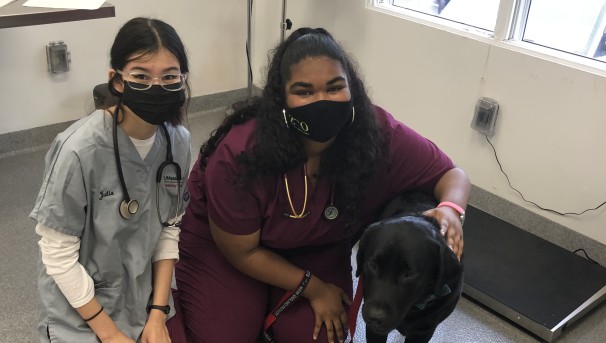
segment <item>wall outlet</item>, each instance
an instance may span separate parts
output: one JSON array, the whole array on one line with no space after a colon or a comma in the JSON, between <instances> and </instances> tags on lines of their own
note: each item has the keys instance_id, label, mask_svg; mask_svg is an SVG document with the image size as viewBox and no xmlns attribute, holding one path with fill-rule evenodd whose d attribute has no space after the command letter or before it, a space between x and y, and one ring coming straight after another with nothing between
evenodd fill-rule
<instances>
[{"instance_id":1,"label":"wall outlet","mask_svg":"<svg viewBox=\"0 0 606 343\"><path fill-rule=\"evenodd\" d=\"M492 135L496 121L499 108L499 104L493 99L484 97L479 100L475 107L474 116L471 125L472 128L488 136Z\"/></svg>"}]
</instances>

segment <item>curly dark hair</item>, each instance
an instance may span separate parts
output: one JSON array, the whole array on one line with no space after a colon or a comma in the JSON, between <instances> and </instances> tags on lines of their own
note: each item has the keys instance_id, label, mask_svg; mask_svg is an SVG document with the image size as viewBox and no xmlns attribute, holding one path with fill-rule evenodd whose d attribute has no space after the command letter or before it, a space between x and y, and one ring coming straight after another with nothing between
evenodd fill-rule
<instances>
[{"instance_id":1,"label":"curly dark hair","mask_svg":"<svg viewBox=\"0 0 606 343\"><path fill-rule=\"evenodd\" d=\"M266 176L281 175L288 171L302 166L307 160L301 140L297 134L286 128L281 110L286 106L285 84L290 80L292 66L309 57L326 57L338 61L347 75L349 87L355 110L355 119L353 123L343 128L334 141L322 154L320 165L320 178L328 177L335 182L335 203L342 209L349 227L355 223L356 215L365 189L385 154L385 141L378 126L374 108L352 61L342 48L325 29L300 28L294 32L271 52L267 73L266 85L261 97L254 98L251 104L236 111L227 117L200 149L201 156L199 168L204 169L208 158L232 127L243 123L253 118L257 121L256 132L256 144L254 148L239 155L236 161L243 167L238 182L245 187L250 186L254 180Z\"/></svg>"}]
</instances>

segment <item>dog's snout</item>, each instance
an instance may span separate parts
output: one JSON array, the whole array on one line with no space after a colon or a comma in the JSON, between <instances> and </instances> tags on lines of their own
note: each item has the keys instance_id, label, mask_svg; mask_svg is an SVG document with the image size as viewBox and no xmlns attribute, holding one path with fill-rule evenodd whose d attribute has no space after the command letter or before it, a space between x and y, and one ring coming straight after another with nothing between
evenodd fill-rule
<instances>
[{"instance_id":1,"label":"dog's snout","mask_svg":"<svg viewBox=\"0 0 606 343\"><path fill-rule=\"evenodd\" d=\"M367 324L377 328L381 328L385 325L385 321L388 316L387 312L381 307L372 307L367 309L364 314L365 314L364 318Z\"/></svg>"}]
</instances>

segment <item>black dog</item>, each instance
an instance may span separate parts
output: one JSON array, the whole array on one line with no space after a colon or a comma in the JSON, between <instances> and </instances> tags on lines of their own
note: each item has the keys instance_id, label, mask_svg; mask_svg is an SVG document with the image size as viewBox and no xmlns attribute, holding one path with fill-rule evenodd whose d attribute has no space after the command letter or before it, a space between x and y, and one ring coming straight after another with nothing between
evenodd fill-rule
<instances>
[{"instance_id":1,"label":"black dog","mask_svg":"<svg viewBox=\"0 0 606 343\"><path fill-rule=\"evenodd\" d=\"M357 255L357 277L362 273L364 302L362 312L366 327L367 343L386 342L387 336L394 328L406 337L406 343L429 342L437 326L452 313L460 297L463 279L462 266L439 232L439 228L435 220L421 215L424 211L435 207L436 203L433 197L420 193L407 193L391 201L385 208L378 221L369 226L361 238Z\"/></svg>"}]
</instances>

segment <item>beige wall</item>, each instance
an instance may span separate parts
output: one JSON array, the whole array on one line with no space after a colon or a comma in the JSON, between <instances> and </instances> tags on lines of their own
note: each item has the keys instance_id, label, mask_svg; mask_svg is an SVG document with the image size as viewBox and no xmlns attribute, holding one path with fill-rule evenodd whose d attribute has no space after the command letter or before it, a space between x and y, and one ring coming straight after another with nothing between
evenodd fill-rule
<instances>
[{"instance_id":1,"label":"beige wall","mask_svg":"<svg viewBox=\"0 0 606 343\"><path fill-rule=\"evenodd\" d=\"M367 9L363 0L336 0L330 1L289 1L288 17L292 18L296 26L325 26L356 58L375 102L392 112L395 116L435 142L466 170L474 184L596 240L606 244L606 208L579 216L559 216L539 210L523 201L517 193L510 189L505 178L500 172L492 151L483 136L470 128L475 102L482 96L492 97L500 102L501 110L492 141L497 149L500 160L513 183L527 198L549 208L564 212L578 212L606 201L606 110L606 72L594 74L492 44L488 40L459 35ZM257 1L257 18L264 18L256 24L255 46L269 46L278 41L279 29L274 36L264 33L270 27L276 27L272 20L279 21L281 14L274 3ZM265 61L256 60L257 72Z\"/></svg>"}]
</instances>

